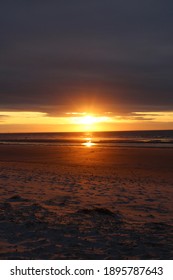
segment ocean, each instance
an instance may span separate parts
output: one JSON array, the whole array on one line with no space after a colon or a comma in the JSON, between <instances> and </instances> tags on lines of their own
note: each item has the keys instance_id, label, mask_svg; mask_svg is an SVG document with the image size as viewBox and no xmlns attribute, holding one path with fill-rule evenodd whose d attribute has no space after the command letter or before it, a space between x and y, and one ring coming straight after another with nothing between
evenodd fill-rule
<instances>
[{"instance_id":1,"label":"ocean","mask_svg":"<svg viewBox=\"0 0 173 280\"><path fill-rule=\"evenodd\" d=\"M173 130L157 130L151 131L125 131L103 132L79 132L57 133L0 133L0 144L15 144L46 145L72 146L80 146L84 145L89 147L92 146L118 146L155 147L173 147Z\"/></svg>"}]
</instances>

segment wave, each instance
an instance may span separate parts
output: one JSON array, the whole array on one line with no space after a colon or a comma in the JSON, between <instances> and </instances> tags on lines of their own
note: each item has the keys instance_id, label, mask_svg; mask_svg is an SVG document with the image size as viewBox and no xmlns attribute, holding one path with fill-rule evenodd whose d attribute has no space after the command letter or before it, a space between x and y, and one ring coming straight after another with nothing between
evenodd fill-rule
<instances>
[{"instance_id":1,"label":"wave","mask_svg":"<svg viewBox=\"0 0 173 280\"><path fill-rule=\"evenodd\" d=\"M37 145L35 144L44 145L61 145L68 146L83 145L89 143L93 145L102 146L107 146L126 145L124 146L132 145L132 146L136 145L143 146L154 145L159 146L157 145L168 146L173 146L173 131L171 130L169 131L141 131L119 132L98 132L76 133L26 133L0 134L0 144L30 144Z\"/></svg>"}]
</instances>

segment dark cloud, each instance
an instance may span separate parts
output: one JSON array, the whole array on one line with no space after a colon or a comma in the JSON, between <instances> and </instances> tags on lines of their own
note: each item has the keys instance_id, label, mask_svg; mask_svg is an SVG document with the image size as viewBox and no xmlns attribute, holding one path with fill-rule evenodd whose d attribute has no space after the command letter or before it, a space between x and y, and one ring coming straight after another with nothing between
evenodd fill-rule
<instances>
[{"instance_id":1,"label":"dark cloud","mask_svg":"<svg viewBox=\"0 0 173 280\"><path fill-rule=\"evenodd\" d=\"M173 19L172 15L173 1L149 0L144 1L112 0L97 0L81 1L77 0L45 1L13 1L8 0L1 3L0 12L1 40L0 53L0 108L44 111L50 114L61 113L69 109L77 111L78 104L91 109L99 105L103 110L128 112L133 111L173 110L173 39L172 35L173 25Z\"/></svg>"}]
</instances>

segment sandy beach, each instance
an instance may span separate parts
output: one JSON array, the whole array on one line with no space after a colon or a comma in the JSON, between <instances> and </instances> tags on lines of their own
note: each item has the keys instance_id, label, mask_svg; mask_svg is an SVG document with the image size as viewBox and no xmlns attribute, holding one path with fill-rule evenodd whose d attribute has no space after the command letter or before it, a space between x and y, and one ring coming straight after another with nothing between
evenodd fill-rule
<instances>
[{"instance_id":1,"label":"sandy beach","mask_svg":"<svg viewBox=\"0 0 173 280\"><path fill-rule=\"evenodd\" d=\"M79 147L40 145L0 145L0 259L7 259L173 259L173 149L165 148L98 147Z\"/></svg>"}]
</instances>

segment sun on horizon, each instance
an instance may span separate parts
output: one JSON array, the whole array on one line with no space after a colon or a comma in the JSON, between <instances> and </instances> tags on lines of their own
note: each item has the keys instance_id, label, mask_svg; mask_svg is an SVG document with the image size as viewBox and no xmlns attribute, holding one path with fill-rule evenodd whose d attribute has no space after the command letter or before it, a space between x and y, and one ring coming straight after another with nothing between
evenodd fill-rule
<instances>
[{"instance_id":1,"label":"sun on horizon","mask_svg":"<svg viewBox=\"0 0 173 280\"><path fill-rule=\"evenodd\" d=\"M2 111L0 114L0 133L8 133L51 132L67 132L108 131L117 131L140 130L166 130L172 129L173 121L172 123L173 116L173 112L132 112L129 114L118 114L114 112L102 112L98 113L90 112L76 112L60 113L56 115L50 114L45 112L21 111Z\"/></svg>"}]
</instances>

